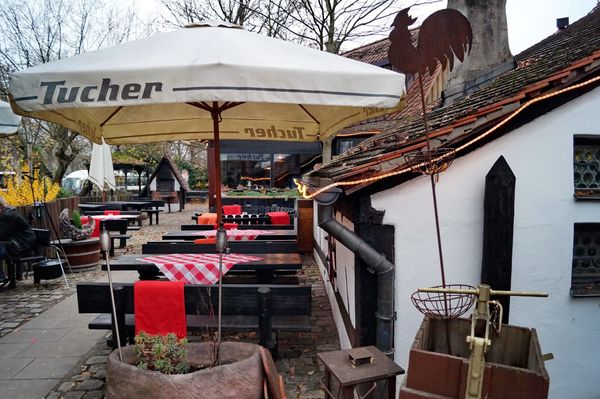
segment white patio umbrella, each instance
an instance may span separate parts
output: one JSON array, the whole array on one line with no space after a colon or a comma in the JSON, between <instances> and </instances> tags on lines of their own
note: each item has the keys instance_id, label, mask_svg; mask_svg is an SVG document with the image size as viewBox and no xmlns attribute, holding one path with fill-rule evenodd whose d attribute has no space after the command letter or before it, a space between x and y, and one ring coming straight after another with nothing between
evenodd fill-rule
<instances>
[{"instance_id":1,"label":"white patio umbrella","mask_svg":"<svg viewBox=\"0 0 600 399\"><path fill-rule=\"evenodd\" d=\"M362 120L388 112L403 105L405 76L388 70L295 44L249 32L227 23L208 21L170 32L34 67L10 75L11 102L16 113L58 123L80 133L98 144L102 137L110 144L139 143L185 139L215 139L216 175L220 180L219 139L244 139L274 141L312 141L323 140L341 128ZM220 190L216 189L217 209L220 222Z\"/></svg>"},{"instance_id":2,"label":"white patio umbrella","mask_svg":"<svg viewBox=\"0 0 600 399\"><path fill-rule=\"evenodd\" d=\"M15 134L18 130L21 120L21 116L14 114L10 106L7 102L0 101L0 136L6 135L10 135Z\"/></svg>"},{"instance_id":3,"label":"white patio umbrella","mask_svg":"<svg viewBox=\"0 0 600 399\"><path fill-rule=\"evenodd\" d=\"M388 70L280 40L249 32L227 23L209 21L170 32L30 68L10 75L11 104L18 114L54 122L77 131L98 144L103 137L110 144L140 143L186 139L215 139L216 205L219 225L222 218L220 180L220 138L274 141L309 141L324 140L342 127L403 107L404 76Z\"/></svg>"},{"instance_id":4,"label":"white patio umbrella","mask_svg":"<svg viewBox=\"0 0 600 399\"><path fill-rule=\"evenodd\" d=\"M102 138L102 144L93 143L88 179L94 184L99 187L103 193L106 189L115 189L116 185L112 160L112 156L109 145L105 143L104 139Z\"/></svg>"}]
</instances>

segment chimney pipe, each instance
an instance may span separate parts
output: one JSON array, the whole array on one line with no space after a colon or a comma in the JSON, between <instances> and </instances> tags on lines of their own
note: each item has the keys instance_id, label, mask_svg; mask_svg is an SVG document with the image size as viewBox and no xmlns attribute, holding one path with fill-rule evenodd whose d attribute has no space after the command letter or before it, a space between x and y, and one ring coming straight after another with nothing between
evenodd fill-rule
<instances>
[{"instance_id":1,"label":"chimney pipe","mask_svg":"<svg viewBox=\"0 0 600 399\"><path fill-rule=\"evenodd\" d=\"M558 30L562 30L568 27L569 25L569 17L565 17L561 18L557 18L556 23Z\"/></svg>"}]
</instances>

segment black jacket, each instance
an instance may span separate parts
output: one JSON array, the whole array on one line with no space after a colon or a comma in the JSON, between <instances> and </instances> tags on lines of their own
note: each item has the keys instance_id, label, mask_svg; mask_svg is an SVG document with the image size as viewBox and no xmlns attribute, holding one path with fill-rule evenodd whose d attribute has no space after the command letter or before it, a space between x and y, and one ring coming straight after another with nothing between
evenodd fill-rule
<instances>
[{"instance_id":1,"label":"black jacket","mask_svg":"<svg viewBox=\"0 0 600 399\"><path fill-rule=\"evenodd\" d=\"M0 241L4 242L8 242L8 252L11 257L19 257L29 252L34 247L35 241L35 235L25 218L18 214L15 208L10 207L0 208Z\"/></svg>"}]
</instances>

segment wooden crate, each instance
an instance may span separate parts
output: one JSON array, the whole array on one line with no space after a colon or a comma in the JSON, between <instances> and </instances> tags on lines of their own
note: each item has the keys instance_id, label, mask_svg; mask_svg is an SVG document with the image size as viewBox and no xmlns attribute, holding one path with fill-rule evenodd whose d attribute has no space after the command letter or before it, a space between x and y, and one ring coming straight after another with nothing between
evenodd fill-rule
<instances>
[{"instance_id":1,"label":"wooden crate","mask_svg":"<svg viewBox=\"0 0 600 399\"><path fill-rule=\"evenodd\" d=\"M408 369L400 390L400 399L449 398L464 398L467 378L469 349L466 339L470 332L470 319L458 319L447 321L424 318L410 351ZM499 336L493 333L491 337L492 344L487 353L482 394L482 398L543 399L548 397L549 377L544 365L540 347L535 329L504 325ZM449 341L446 336L446 330L449 334ZM451 345L448 352L448 340Z\"/></svg>"}]
</instances>

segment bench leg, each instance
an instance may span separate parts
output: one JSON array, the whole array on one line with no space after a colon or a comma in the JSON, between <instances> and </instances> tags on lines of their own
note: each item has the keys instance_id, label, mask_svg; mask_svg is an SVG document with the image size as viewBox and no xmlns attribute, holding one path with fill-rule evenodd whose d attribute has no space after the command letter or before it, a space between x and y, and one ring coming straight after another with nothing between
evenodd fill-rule
<instances>
[{"instance_id":1,"label":"bench leg","mask_svg":"<svg viewBox=\"0 0 600 399\"><path fill-rule=\"evenodd\" d=\"M119 330L119 334L121 345L126 345L127 339L127 334L125 322L125 305L126 299L124 286L120 285L115 286L113 291L114 295L116 312L117 319L117 323L115 323L114 314L113 316L111 311L112 329L112 345L113 349L117 347L117 343L116 339L117 337L115 325L118 324Z\"/></svg>"},{"instance_id":2,"label":"bench leg","mask_svg":"<svg viewBox=\"0 0 600 399\"><path fill-rule=\"evenodd\" d=\"M9 283L7 287L8 288L16 288L16 267L17 267L14 261L8 259L7 264L7 278L9 279Z\"/></svg>"},{"instance_id":3,"label":"bench leg","mask_svg":"<svg viewBox=\"0 0 600 399\"><path fill-rule=\"evenodd\" d=\"M259 326L258 330L259 344L269 350L274 358L277 358L277 337L273 338L272 323L272 294L270 288L266 287L262 287L258 289L258 299L259 309L258 322Z\"/></svg>"},{"instance_id":4,"label":"bench leg","mask_svg":"<svg viewBox=\"0 0 600 399\"><path fill-rule=\"evenodd\" d=\"M109 256L114 257L115 253L114 249L115 243L115 238L112 238L111 236L111 243L109 251Z\"/></svg>"}]
</instances>

